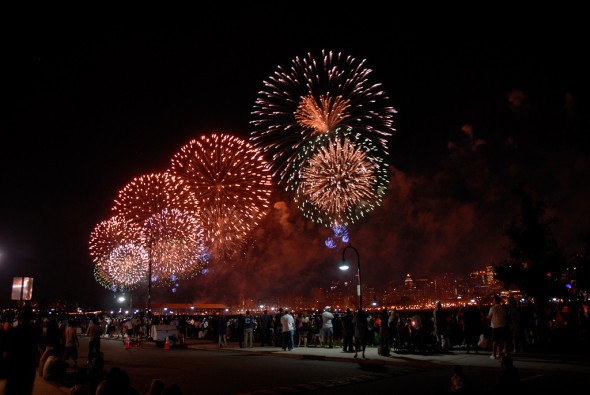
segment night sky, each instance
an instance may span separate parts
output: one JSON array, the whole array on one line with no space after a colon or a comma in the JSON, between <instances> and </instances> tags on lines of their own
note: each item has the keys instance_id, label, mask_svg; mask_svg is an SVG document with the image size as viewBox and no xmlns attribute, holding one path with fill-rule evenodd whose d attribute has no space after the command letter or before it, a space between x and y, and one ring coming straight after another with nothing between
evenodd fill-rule
<instances>
[{"instance_id":1,"label":"night sky","mask_svg":"<svg viewBox=\"0 0 590 395\"><path fill-rule=\"evenodd\" d=\"M417 278L432 277L448 272L461 274L507 258L503 228L518 212L519 202L510 192L522 181L559 221L553 228L556 238L569 254L580 248L579 235L590 230L590 175L586 33L580 10L502 11L451 17L387 11L378 7L323 10L288 2L280 7L251 6L240 11L211 6L167 18L42 18L14 14L3 29L3 94L5 100L0 153L1 176L0 211L0 306L8 306L13 276L35 277L33 297L39 301L76 300L85 308L113 304L113 294L95 282L87 244L94 225L109 218L114 197L134 177L166 170L174 153L190 140L211 132L229 133L246 139L250 136L253 105L264 82L279 66L288 67L295 56L319 55L323 48L366 60L371 82L380 83L397 113L394 118L395 131L389 142L390 188L381 207L349 228L350 240L360 253L364 283L382 289L390 283L401 284L406 272ZM232 303L248 298L259 300L296 295L313 298L317 288L347 277L336 269L345 244L329 250L323 243L333 232L304 219L289 195L278 187L273 195L270 212L254 232L252 246L244 258L220 264L210 276L182 282L174 294L167 288L155 290L151 301L213 302ZM134 292L134 299L143 300L146 290Z\"/></svg>"}]
</instances>

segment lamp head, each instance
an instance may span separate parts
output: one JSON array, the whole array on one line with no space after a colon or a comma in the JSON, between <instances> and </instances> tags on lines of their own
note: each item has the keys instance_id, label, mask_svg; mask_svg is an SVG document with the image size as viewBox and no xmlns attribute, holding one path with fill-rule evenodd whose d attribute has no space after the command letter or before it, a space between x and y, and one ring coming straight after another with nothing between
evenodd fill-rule
<instances>
[{"instance_id":1,"label":"lamp head","mask_svg":"<svg viewBox=\"0 0 590 395\"><path fill-rule=\"evenodd\" d=\"M339 266L339 268L340 270L345 271L349 269L349 265L344 262Z\"/></svg>"}]
</instances>

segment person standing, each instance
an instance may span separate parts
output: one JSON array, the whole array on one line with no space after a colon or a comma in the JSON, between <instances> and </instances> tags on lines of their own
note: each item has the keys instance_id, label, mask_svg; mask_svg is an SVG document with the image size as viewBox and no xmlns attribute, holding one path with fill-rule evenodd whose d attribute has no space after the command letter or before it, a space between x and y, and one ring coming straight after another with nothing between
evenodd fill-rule
<instances>
[{"instance_id":1,"label":"person standing","mask_svg":"<svg viewBox=\"0 0 590 395\"><path fill-rule=\"evenodd\" d=\"M416 313L411 319L411 337L412 347L413 351L417 351L421 353L425 352L424 326L422 320L420 313Z\"/></svg>"},{"instance_id":2,"label":"person standing","mask_svg":"<svg viewBox=\"0 0 590 395\"><path fill-rule=\"evenodd\" d=\"M244 314L240 314L236 320L235 321L236 331L238 339L239 347L243 348L244 339L245 325L245 319Z\"/></svg>"},{"instance_id":3,"label":"person standing","mask_svg":"<svg viewBox=\"0 0 590 395\"><path fill-rule=\"evenodd\" d=\"M245 347L250 348L254 347L253 346L253 340L254 322L254 318L251 314L249 310L247 310L244 319L244 333Z\"/></svg>"},{"instance_id":4,"label":"person standing","mask_svg":"<svg viewBox=\"0 0 590 395\"><path fill-rule=\"evenodd\" d=\"M219 315L221 316L218 316L217 324L218 344L219 348L224 347L227 345L227 321L225 316L223 315Z\"/></svg>"},{"instance_id":5,"label":"person standing","mask_svg":"<svg viewBox=\"0 0 590 395\"><path fill-rule=\"evenodd\" d=\"M354 331L355 345L355 353L354 358L357 358L359 351L362 351L362 357L365 358L365 352L367 343L367 339L368 325L367 318L363 310L359 309L356 314L353 318Z\"/></svg>"},{"instance_id":6,"label":"person standing","mask_svg":"<svg viewBox=\"0 0 590 395\"><path fill-rule=\"evenodd\" d=\"M472 347L477 355L478 353L478 343L480 336L482 333L482 317L480 312L476 305L470 305L467 309L464 315L464 338L466 349L466 353L470 353Z\"/></svg>"},{"instance_id":7,"label":"person standing","mask_svg":"<svg viewBox=\"0 0 590 395\"><path fill-rule=\"evenodd\" d=\"M507 324L509 335L509 341L507 346L508 350L512 350L512 353L522 352L523 348L523 340L521 318L519 310L516 299L512 296L508 297L507 314Z\"/></svg>"},{"instance_id":8,"label":"person standing","mask_svg":"<svg viewBox=\"0 0 590 395\"><path fill-rule=\"evenodd\" d=\"M434 313L433 311L434 326L436 338L436 344L439 350L443 352L448 352L449 346L449 334L446 313L444 310L440 301L438 301L435 306Z\"/></svg>"},{"instance_id":9,"label":"person standing","mask_svg":"<svg viewBox=\"0 0 590 395\"><path fill-rule=\"evenodd\" d=\"M299 313L301 316L301 326L298 330L298 347L301 347L302 342L303 343L303 347L307 347L307 343L308 339L310 324L310 320L306 312Z\"/></svg>"},{"instance_id":10,"label":"person standing","mask_svg":"<svg viewBox=\"0 0 590 395\"><path fill-rule=\"evenodd\" d=\"M281 318L281 322L283 338L283 350L293 351L294 347L294 340L295 322L294 317L290 314L288 310L285 310L285 314Z\"/></svg>"},{"instance_id":11,"label":"person standing","mask_svg":"<svg viewBox=\"0 0 590 395\"><path fill-rule=\"evenodd\" d=\"M278 347L285 349L283 342L283 340L281 318L283 315L283 308L279 308L277 313L274 318L274 325L275 331L274 335L275 339L275 346Z\"/></svg>"},{"instance_id":12,"label":"person standing","mask_svg":"<svg viewBox=\"0 0 590 395\"><path fill-rule=\"evenodd\" d=\"M390 356L390 347L391 341L388 320L389 322L389 314L386 308L383 308L381 315L381 322L379 336L379 345L378 349L379 351L379 355L384 356Z\"/></svg>"},{"instance_id":13,"label":"person standing","mask_svg":"<svg viewBox=\"0 0 590 395\"><path fill-rule=\"evenodd\" d=\"M488 314L488 318L490 321L490 325L492 329L492 352L491 359L500 359L503 354L507 355L506 334L507 329L506 324L507 314L507 310L503 304L499 295L495 295L494 300L495 304L491 306Z\"/></svg>"},{"instance_id":14,"label":"person standing","mask_svg":"<svg viewBox=\"0 0 590 395\"><path fill-rule=\"evenodd\" d=\"M41 350L40 346L42 339L41 334L36 331L33 321L33 312L30 306L25 306L20 313L17 326L10 327L6 335L6 362L7 372L5 390L5 395L30 395L33 391L34 381L38 366L38 360L41 354Z\"/></svg>"},{"instance_id":15,"label":"person standing","mask_svg":"<svg viewBox=\"0 0 590 395\"><path fill-rule=\"evenodd\" d=\"M352 323L353 318L353 314L351 309L347 307L346 312L342 318L343 334L343 352L352 352L354 347L353 344L354 330L353 321Z\"/></svg>"},{"instance_id":16,"label":"person standing","mask_svg":"<svg viewBox=\"0 0 590 395\"><path fill-rule=\"evenodd\" d=\"M87 330L87 334L89 339L89 344L87 364L91 364L94 357L99 355L101 351L101 335L103 334L102 327L98 322L97 318L93 318Z\"/></svg>"},{"instance_id":17,"label":"person standing","mask_svg":"<svg viewBox=\"0 0 590 395\"><path fill-rule=\"evenodd\" d=\"M330 306L326 306L322 315L322 346L326 346L333 349L333 323L334 315L330 311Z\"/></svg>"},{"instance_id":18,"label":"person standing","mask_svg":"<svg viewBox=\"0 0 590 395\"><path fill-rule=\"evenodd\" d=\"M260 318L260 333L261 347L265 347L265 344L272 345L272 340L270 337L270 324L272 320L272 316L268 314L268 310L265 309L262 316Z\"/></svg>"},{"instance_id":19,"label":"person standing","mask_svg":"<svg viewBox=\"0 0 590 395\"><path fill-rule=\"evenodd\" d=\"M73 367L77 368L78 349L80 345L79 342L75 321L71 320L68 322L68 326L65 331L65 346L64 361L68 362L70 358L73 360Z\"/></svg>"}]
</instances>

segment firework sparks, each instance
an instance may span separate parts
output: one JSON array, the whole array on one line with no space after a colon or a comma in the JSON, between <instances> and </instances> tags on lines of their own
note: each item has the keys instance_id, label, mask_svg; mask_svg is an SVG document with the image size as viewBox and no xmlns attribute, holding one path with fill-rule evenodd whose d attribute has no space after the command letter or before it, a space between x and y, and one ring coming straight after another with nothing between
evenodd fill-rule
<instances>
[{"instance_id":1,"label":"firework sparks","mask_svg":"<svg viewBox=\"0 0 590 395\"><path fill-rule=\"evenodd\" d=\"M147 266L147 261L144 250L139 246L135 245L139 240L141 228L120 216L115 216L107 220L101 222L95 226L90 236L89 251L95 265L94 272L96 280L105 287L114 290L135 288L141 280L137 277ZM119 269L118 265L123 265Z\"/></svg>"},{"instance_id":2,"label":"firework sparks","mask_svg":"<svg viewBox=\"0 0 590 395\"><path fill-rule=\"evenodd\" d=\"M287 181L289 173L297 170L295 163L299 150L311 139L318 135L330 133L339 127L353 127L374 143L385 156L388 152L387 138L394 129L392 119L396 111L392 108L382 104L388 99L380 88L380 84L370 84L369 79L370 69L365 67L365 60L360 62L349 56L322 51L322 61L320 65L310 54L303 58L296 57L290 69L286 70L279 66L278 70L264 82L265 89L259 93L252 114L256 117L251 122L255 127L250 140L272 160L272 171L280 185Z\"/></svg>"},{"instance_id":3,"label":"firework sparks","mask_svg":"<svg viewBox=\"0 0 590 395\"><path fill-rule=\"evenodd\" d=\"M165 284L174 276L189 277L198 273L201 261L197 258L202 252L202 247L199 242L203 232L198 226L198 205L196 199L182 180L167 173L156 173L135 178L120 191L113 207L113 211L130 222L139 226L141 233L140 241L148 253L148 265L151 261L151 268L157 280L151 282Z\"/></svg>"},{"instance_id":4,"label":"firework sparks","mask_svg":"<svg viewBox=\"0 0 590 395\"><path fill-rule=\"evenodd\" d=\"M114 216L108 220L103 221L96 225L90 235L89 250L91 257L95 263L112 253L116 248L126 244L138 241L141 229L136 225L120 216Z\"/></svg>"},{"instance_id":5,"label":"firework sparks","mask_svg":"<svg viewBox=\"0 0 590 395\"><path fill-rule=\"evenodd\" d=\"M205 234L205 240L210 253L215 260L234 255L236 249L243 245L248 234L259 222L268 211L270 194L272 190L272 181L268 167L262 156L261 152L246 141L227 134L209 134L190 141L174 155L169 172L182 179L198 201L201 212L200 218Z\"/></svg>"},{"instance_id":6,"label":"firework sparks","mask_svg":"<svg viewBox=\"0 0 590 395\"><path fill-rule=\"evenodd\" d=\"M159 213L153 215L147 219L143 227L142 238L143 244L146 245L152 260L152 278L155 283L163 284L172 282L178 279L193 277L199 274L203 268L203 262L204 245L202 240L203 230L195 217L176 209L168 210L164 209Z\"/></svg>"},{"instance_id":7,"label":"firework sparks","mask_svg":"<svg viewBox=\"0 0 590 395\"><path fill-rule=\"evenodd\" d=\"M337 129L333 135L320 136L301 150L298 177L292 177L290 183L294 185L298 203L305 216L319 223L333 228L339 224L347 225L353 223L380 204L387 186L387 166L380 157L373 155L378 152L371 141L349 130L344 131Z\"/></svg>"},{"instance_id":8,"label":"firework sparks","mask_svg":"<svg viewBox=\"0 0 590 395\"><path fill-rule=\"evenodd\" d=\"M101 284L108 289L115 290L131 290L147 280L148 262L148 256L146 250L141 246L133 244L125 244L116 247L107 255L105 255L98 260L95 266L94 271L95 279Z\"/></svg>"},{"instance_id":9,"label":"firework sparks","mask_svg":"<svg viewBox=\"0 0 590 395\"><path fill-rule=\"evenodd\" d=\"M113 211L127 220L140 226L144 225L145 221L155 214L160 214L163 210L178 209L191 215L198 216L198 206L197 201L186 185L178 178L166 173L156 173L135 178L120 191L117 198L114 202Z\"/></svg>"}]
</instances>

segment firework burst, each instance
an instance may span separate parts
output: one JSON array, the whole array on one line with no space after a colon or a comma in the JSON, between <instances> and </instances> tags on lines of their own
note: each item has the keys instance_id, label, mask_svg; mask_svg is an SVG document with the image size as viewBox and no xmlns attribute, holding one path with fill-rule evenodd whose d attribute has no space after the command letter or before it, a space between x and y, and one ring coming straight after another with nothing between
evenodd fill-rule
<instances>
[{"instance_id":1,"label":"firework burst","mask_svg":"<svg viewBox=\"0 0 590 395\"><path fill-rule=\"evenodd\" d=\"M176 209L165 210L153 215L145 221L142 232L142 244L146 246L152 261L152 279L154 283L165 284L172 282L178 279L189 278L200 274L205 263L203 257L205 248L203 242L203 230L195 217Z\"/></svg>"},{"instance_id":2,"label":"firework burst","mask_svg":"<svg viewBox=\"0 0 590 395\"><path fill-rule=\"evenodd\" d=\"M190 141L173 156L169 172L183 180L199 203L201 223L204 229L205 241L211 255L215 259L223 259L234 255L237 249L244 245L246 237L268 211L272 182L268 167L260 151L256 149L248 142L228 134L209 134Z\"/></svg>"},{"instance_id":3,"label":"firework burst","mask_svg":"<svg viewBox=\"0 0 590 395\"><path fill-rule=\"evenodd\" d=\"M135 178L120 191L113 207L113 211L130 222L138 226L141 230L140 243L148 253L148 266L151 262L152 282L156 285L168 283L173 277L189 277L199 273L202 261L198 259L202 252L202 231L199 225L197 200L182 180L168 173L156 173Z\"/></svg>"},{"instance_id":4,"label":"firework burst","mask_svg":"<svg viewBox=\"0 0 590 395\"><path fill-rule=\"evenodd\" d=\"M95 263L112 253L116 248L129 243L137 242L139 239L141 228L132 222L127 220L121 216L114 216L108 220L103 221L96 225L90 235L89 249L90 255Z\"/></svg>"},{"instance_id":5,"label":"firework burst","mask_svg":"<svg viewBox=\"0 0 590 395\"><path fill-rule=\"evenodd\" d=\"M186 185L182 180L167 173L156 173L136 177L121 190L119 192L117 198L114 202L113 210L116 214L137 225L143 226L146 220L155 214L159 214L165 210L178 209L191 215L198 217L198 206L197 201Z\"/></svg>"},{"instance_id":6,"label":"firework burst","mask_svg":"<svg viewBox=\"0 0 590 395\"><path fill-rule=\"evenodd\" d=\"M291 175L290 182L296 194L296 201L305 216L313 221L333 228L339 224L347 226L355 222L380 204L385 193L387 185L387 166L378 155L378 150L369 139L364 138L362 134L354 133L349 129L344 130L337 128L333 134L319 136L302 149L296 162L299 171Z\"/></svg>"},{"instance_id":7,"label":"firework burst","mask_svg":"<svg viewBox=\"0 0 590 395\"><path fill-rule=\"evenodd\" d=\"M369 82L370 69L365 67L365 60L359 61L349 56L322 51L322 61L318 62L309 54L303 58L295 57L289 70L279 66L278 70L264 82L265 89L259 93L252 113L256 118L250 122L255 126L250 139L256 147L262 149L266 156L272 159L272 171L280 185L287 181L289 173L296 170L295 161L300 149L309 141L319 135L329 134L339 127L351 127L373 142L383 155L388 154L387 139L393 130L392 121L395 110L382 104L388 99L380 88L380 84L373 84Z\"/></svg>"},{"instance_id":8,"label":"firework burst","mask_svg":"<svg viewBox=\"0 0 590 395\"><path fill-rule=\"evenodd\" d=\"M134 244L125 244L116 247L108 254L101 257L96 263L94 270L95 279L106 288L114 291L119 290L131 290L146 282L148 269L148 256L146 251L142 246Z\"/></svg>"}]
</instances>

